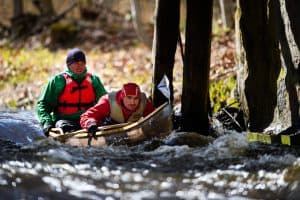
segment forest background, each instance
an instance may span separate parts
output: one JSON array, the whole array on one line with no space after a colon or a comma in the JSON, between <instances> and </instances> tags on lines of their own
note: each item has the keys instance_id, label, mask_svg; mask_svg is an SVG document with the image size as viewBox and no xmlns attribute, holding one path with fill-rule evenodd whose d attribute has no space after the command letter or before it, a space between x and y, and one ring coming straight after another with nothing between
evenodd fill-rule
<instances>
[{"instance_id":1,"label":"forest background","mask_svg":"<svg viewBox=\"0 0 300 200\"><path fill-rule=\"evenodd\" d=\"M43 17L36 3L40 1L23 1L23 16L14 16L14 10L13 1L7 0L1 0L0 5L0 109L8 109L34 109L42 89L45 84L53 75L63 71L66 67L65 61L68 50L75 47L79 47L86 52L88 70L98 75L109 92L119 88L126 82L137 82L147 94L151 96L152 78L153 70L152 65L151 40L153 36L155 1L143 0L144 4L140 4L142 10L137 21L131 8L133 0L118 0L78 1L74 5L74 1L64 0L51 0L54 12L50 17ZM224 24L224 16L220 15L220 4L215 3L212 36L210 71L210 97L213 109L216 112L221 108L234 102L233 91L235 83L235 48L233 23ZM180 106L182 82L182 61L179 44L178 46L175 59L174 76L174 104ZM182 34L182 39L184 44L185 10L184 0L182 2L180 30ZM13 27L18 19L26 20L26 26L19 28ZM226 14L229 19L234 17L234 11ZM140 31L141 27L144 31L142 36Z\"/></svg>"}]
</instances>

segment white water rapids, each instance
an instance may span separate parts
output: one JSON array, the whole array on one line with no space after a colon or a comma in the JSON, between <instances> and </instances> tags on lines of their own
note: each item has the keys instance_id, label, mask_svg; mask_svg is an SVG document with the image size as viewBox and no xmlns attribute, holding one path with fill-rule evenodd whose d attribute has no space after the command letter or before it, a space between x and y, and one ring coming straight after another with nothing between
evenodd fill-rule
<instances>
[{"instance_id":1,"label":"white water rapids","mask_svg":"<svg viewBox=\"0 0 300 200\"><path fill-rule=\"evenodd\" d=\"M45 139L37 141L31 140L35 135L41 136L41 132L33 113L28 111L2 112L0 116L1 136L0 144L2 148L0 156L0 199L135 199L299 199L300 195L299 181L300 177L300 150L296 148L247 143L244 133L228 132L207 145L196 147L190 147L186 145L175 145L171 146L164 144L164 140L156 139L144 142L136 146L112 146L103 148L85 147L87 148L74 147L59 143L51 139ZM16 142L9 142L16 136L23 138Z\"/></svg>"}]
</instances>

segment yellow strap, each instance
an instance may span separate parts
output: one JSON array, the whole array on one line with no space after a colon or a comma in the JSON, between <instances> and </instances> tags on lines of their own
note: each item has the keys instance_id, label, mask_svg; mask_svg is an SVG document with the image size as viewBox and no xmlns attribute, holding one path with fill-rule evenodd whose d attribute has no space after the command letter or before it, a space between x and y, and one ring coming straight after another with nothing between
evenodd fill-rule
<instances>
[{"instance_id":1,"label":"yellow strap","mask_svg":"<svg viewBox=\"0 0 300 200\"><path fill-rule=\"evenodd\" d=\"M291 137L288 135L281 135L281 143L285 145L291 145Z\"/></svg>"}]
</instances>

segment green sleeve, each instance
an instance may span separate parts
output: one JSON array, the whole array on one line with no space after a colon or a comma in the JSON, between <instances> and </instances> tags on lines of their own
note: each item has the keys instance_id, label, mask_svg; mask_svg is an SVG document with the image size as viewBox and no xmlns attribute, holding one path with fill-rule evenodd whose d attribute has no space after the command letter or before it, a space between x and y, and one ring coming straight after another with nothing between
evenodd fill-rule
<instances>
[{"instance_id":1,"label":"green sleeve","mask_svg":"<svg viewBox=\"0 0 300 200\"><path fill-rule=\"evenodd\" d=\"M107 93L107 92L104 87L99 77L95 75L93 75L92 78L92 84L95 92L96 102L98 102L99 98L103 96L103 95Z\"/></svg>"},{"instance_id":2,"label":"green sleeve","mask_svg":"<svg viewBox=\"0 0 300 200\"><path fill-rule=\"evenodd\" d=\"M58 74L51 79L43 89L43 90L39 99L37 103L37 115L40 122L42 126L50 125L54 125L54 120L52 116L52 112L54 112L57 106L59 96L63 90L65 86L65 81L63 76L59 74Z\"/></svg>"}]
</instances>

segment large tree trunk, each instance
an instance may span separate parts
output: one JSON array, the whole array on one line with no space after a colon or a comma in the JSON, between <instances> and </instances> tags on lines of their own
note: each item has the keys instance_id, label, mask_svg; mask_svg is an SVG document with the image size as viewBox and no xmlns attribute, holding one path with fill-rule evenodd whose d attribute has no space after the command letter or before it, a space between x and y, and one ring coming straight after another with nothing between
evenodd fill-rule
<instances>
[{"instance_id":1,"label":"large tree trunk","mask_svg":"<svg viewBox=\"0 0 300 200\"><path fill-rule=\"evenodd\" d=\"M300 97L299 87L300 77L300 64L299 60L300 54L299 50L300 44L300 15L299 11L300 7L300 1L296 0L290 0L288 1L284 0L280 0L280 7L282 18L280 18L280 22L281 34L280 41L284 64L286 71L286 77L285 81L289 99L291 124L294 127L300 127L299 101Z\"/></svg>"},{"instance_id":2,"label":"large tree trunk","mask_svg":"<svg viewBox=\"0 0 300 200\"><path fill-rule=\"evenodd\" d=\"M177 45L177 41L179 32L180 4L180 0L172 0L172 2L164 0L157 0L156 5L156 15L154 35L153 48L154 75L153 80L154 85L153 90L153 101L155 106L159 106L166 101L166 99L156 87L159 83L165 74L166 74L170 82L171 100L171 104L173 101L173 75L174 59Z\"/></svg>"},{"instance_id":3,"label":"large tree trunk","mask_svg":"<svg viewBox=\"0 0 300 200\"><path fill-rule=\"evenodd\" d=\"M274 110L277 104L277 80L280 70L280 60L278 28L279 7L277 0L239 0L239 9L240 19L239 24L241 32L241 37L237 46L239 51L238 56L238 63L240 68L243 68L241 75L243 77L238 77L239 85L239 90L244 110L248 117L249 127L250 131L262 131L272 122L274 115Z\"/></svg>"},{"instance_id":4,"label":"large tree trunk","mask_svg":"<svg viewBox=\"0 0 300 200\"><path fill-rule=\"evenodd\" d=\"M207 134L209 129L208 110L209 73L210 61L211 28L212 26L212 0L206 0L202 1L196 0L187 0L187 11L186 32L185 55L184 64L183 81L182 104L182 130L187 131L195 131L203 134Z\"/></svg>"}]
</instances>

